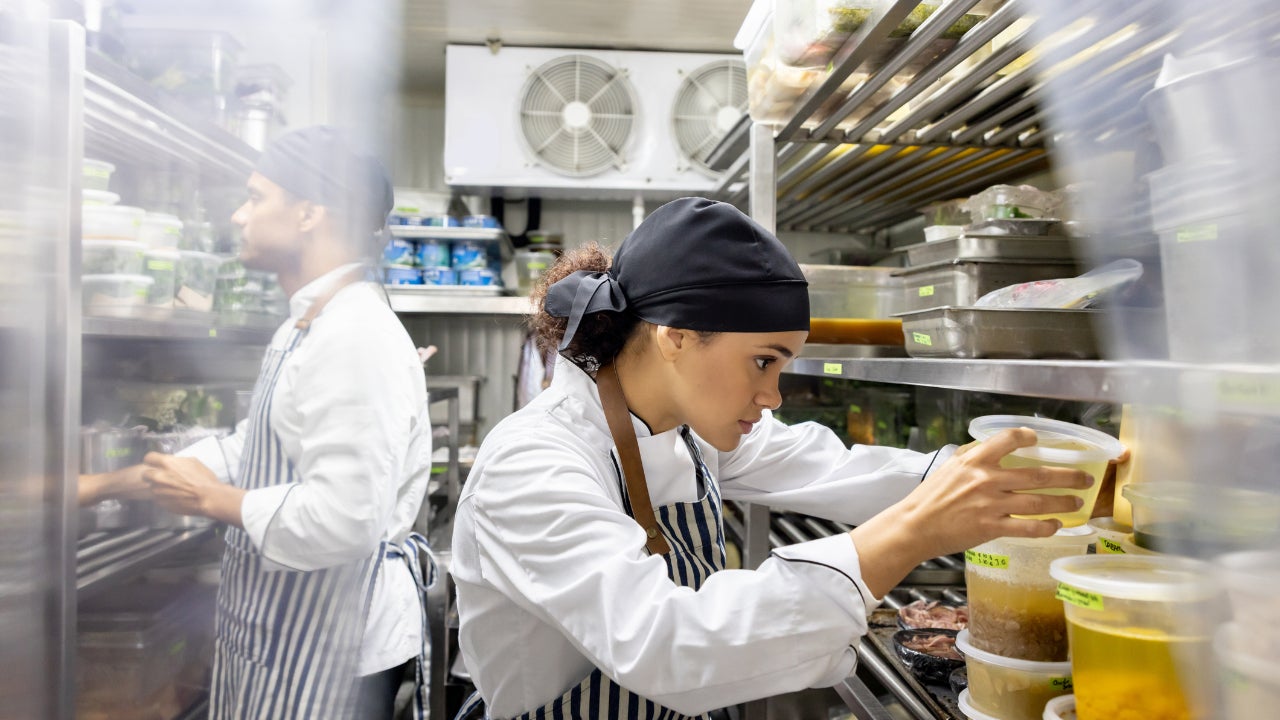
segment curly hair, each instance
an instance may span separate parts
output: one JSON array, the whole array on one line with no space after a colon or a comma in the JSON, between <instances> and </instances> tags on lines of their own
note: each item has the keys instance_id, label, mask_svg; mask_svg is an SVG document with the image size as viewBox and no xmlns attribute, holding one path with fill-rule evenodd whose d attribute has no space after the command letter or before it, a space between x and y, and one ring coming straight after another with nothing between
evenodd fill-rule
<instances>
[{"instance_id":1,"label":"curly hair","mask_svg":"<svg viewBox=\"0 0 1280 720\"><path fill-rule=\"evenodd\" d=\"M535 311L529 316L528 324L536 338L539 349L545 352L556 352L567 328L568 318L551 316L545 309L546 294L551 285L577 271L604 272L610 268L611 256L595 242L565 253L544 274L530 295ZM613 361L642 321L632 313L604 311L584 315L571 342L562 355L589 372Z\"/></svg>"}]
</instances>

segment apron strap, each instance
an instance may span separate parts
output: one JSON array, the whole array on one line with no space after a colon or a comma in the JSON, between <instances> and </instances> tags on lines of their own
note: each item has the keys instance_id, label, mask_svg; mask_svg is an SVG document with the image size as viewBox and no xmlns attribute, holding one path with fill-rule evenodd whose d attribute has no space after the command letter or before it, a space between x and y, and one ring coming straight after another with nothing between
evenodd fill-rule
<instances>
[{"instance_id":1,"label":"apron strap","mask_svg":"<svg viewBox=\"0 0 1280 720\"><path fill-rule=\"evenodd\" d=\"M296 329L305 333L310 325L328 303L336 294L348 285L358 282L364 278L366 273L366 268L362 266L340 276L334 284L314 301L303 316L295 324Z\"/></svg>"},{"instance_id":2,"label":"apron strap","mask_svg":"<svg viewBox=\"0 0 1280 720\"><path fill-rule=\"evenodd\" d=\"M629 498L633 511L633 517L647 533L646 547L651 554L664 555L670 551L668 543L658 527L658 522L652 506L638 447L638 443L616 370L611 363L598 368L596 379L600 397L612 438L618 451Z\"/></svg>"}]
</instances>

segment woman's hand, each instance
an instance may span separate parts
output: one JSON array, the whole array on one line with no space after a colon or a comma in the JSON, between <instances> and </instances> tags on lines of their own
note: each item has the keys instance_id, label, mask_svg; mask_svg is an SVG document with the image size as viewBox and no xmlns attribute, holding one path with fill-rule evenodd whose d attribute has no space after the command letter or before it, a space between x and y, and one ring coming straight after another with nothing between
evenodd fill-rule
<instances>
[{"instance_id":1,"label":"woman's hand","mask_svg":"<svg viewBox=\"0 0 1280 720\"><path fill-rule=\"evenodd\" d=\"M924 560L965 550L1001 536L1047 537L1062 527L1060 521L1013 518L1009 516L1073 512L1083 504L1078 497L1030 494L1017 491L1054 488L1085 489L1095 481L1082 471L1055 467L1001 468L1000 459L1018 448L1036 445L1036 434L1028 428L1004 430L985 441L963 446L904 499L851 532L862 565L863 579L878 598L895 586L910 570Z\"/></svg>"},{"instance_id":2,"label":"woman's hand","mask_svg":"<svg viewBox=\"0 0 1280 720\"><path fill-rule=\"evenodd\" d=\"M237 526L242 526L240 507L245 491L220 481L207 466L195 459L152 452L145 456L142 477L150 486L156 502L165 509L178 514L210 517Z\"/></svg>"}]
</instances>

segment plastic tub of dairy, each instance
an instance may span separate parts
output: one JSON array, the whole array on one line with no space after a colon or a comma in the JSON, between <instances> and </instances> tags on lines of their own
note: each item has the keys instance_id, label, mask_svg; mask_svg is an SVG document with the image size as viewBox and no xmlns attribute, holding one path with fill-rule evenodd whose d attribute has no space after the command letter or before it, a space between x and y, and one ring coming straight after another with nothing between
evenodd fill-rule
<instances>
[{"instance_id":1,"label":"plastic tub of dairy","mask_svg":"<svg viewBox=\"0 0 1280 720\"><path fill-rule=\"evenodd\" d=\"M487 268L467 268L458 270L458 284L466 286L496 286L501 284L497 274Z\"/></svg>"},{"instance_id":2,"label":"plastic tub of dairy","mask_svg":"<svg viewBox=\"0 0 1280 720\"><path fill-rule=\"evenodd\" d=\"M109 162L87 158L84 158L82 168L82 188L86 190L94 190L105 191L109 190L110 179L115 170L115 165Z\"/></svg>"},{"instance_id":3,"label":"plastic tub of dairy","mask_svg":"<svg viewBox=\"0 0 1280 720\"><path fill-rule=\"evenodd\" d=\"M1118 555L1093 555L1058 559L1051 564L1050 573L1059 583L1058 595L1063 601L1070 643L1072 675L1078 715L1086 720L1105 720L1124 716L1123 711L1141 707L1143 720L1180 720L1212 717L1212 675L1202 671L1211 661L1210 641L1222 608L1220 593L1214 586L1211 566L1177 557Z\"/></svg>"},{"instance_id":4,"label":"plastic tub of dairy","mask_svg":"<svg viewBox=\"0 0 1280 720\"><path fill-rule=\"evenodd\" d=\"M1132 528L1116 521L1113 517L1098 517L1089 519L1088 525L1096 534L1096 554L1125 554L1124 543L1132 532Z\"/></svg>"},{"instance_id":5,"label":"plastic tub of dairy","mask_svg":"<svg viewBox=\"0 0 1280 720\"><path fill-rule=\"evenodd\" d=\"M1001 467L1020 468L1045 466L1073 468L1084 471L1093 477L1094 483L1086 489L1048 489L1023 491L1038 494L1078 496L1084 500L1084 506L1073 512L1029 516L1038 519L1056 518L1066 527L1083 526L1091 516L1108 462L1122 455L1123 448L1117 439L1097 430L1070 423L1038 417L1007 415L991 415L976 418L970 422L969 434L977 440L983 441L1005 429L1025 427L1037 432L1037 442L1035 446L1016 449L1001 460Z\"/></svg>"},{"instance_id":6,"label":"plastic tub of dairy","mask_svg":"<svg viewBox=\"0 0 1280 720\"><path fill-rule=\"evenodd\" d=\"M1043 720L1077 720L1077 715L1075 711L1075 699L1074 695L1063 695L1049 701L1046 705L1042 716Z\"/></svg>"},{"instance_id":7,"label":"plastic tub of dairy","mask_svg":"<svg viewBox=\"0 0 1280 720\"><path fill-rule=\"evenodd\" d=\"M385 283L391 285L423 285L423 279L422 271L417 268L399 266L401 267L387 267L385 273Z\"/></svg>"},{"instance_id":8,"label":"plastic tub of dairy","mask_svg":"<svg viewBox=\"0 0 1280 720\"><path fill-rule=\"evenodd\" d=\"M453 243L451 247L451 266L456 270L479 268L485 268L488 263L488 252L486 246L482 243L470 241L459 241Z\"/></svg>"},{"instance_id":9,"label":"plastic tub of dairy","mask_svg":"<svg viewBox=\"0 0 1280 720\"><path fill-rule=\"evenodd\" d=\"M82 205L82 239L93 239L138 240L142 221L146 213L142 208L118 205Z\"/></svg>"},{"instance_id":10,"label":"plastic tub of dairy","mask_svg":"<svg viewBox=\"0 0 1280 720\"><path fill-rule=\"evenodd\" d=\"M150 248L178 248L181 244L183 229L183 222L175 216L162 213L147 213L144 217L140 226L139 239L143 244Z\"/></svg>"},{"instance_id":11,"label":"plastic tub of dairy","mask_svg":"<svg viewBox=\"0 0 1280 720\"><path fill-rule=\"evenodd\" d=\"M1219 676L1220 697L1226 712L1222 717L1234 719L1273 717L1280 706L1280 656L1261 656L1253 653L1252 637L1260 632L1275 634L1275 625L1261 628L1237 622L1229 622L1221 625L1214 634L1213 649Z\"/></svg>"},{"instance_id":12,"label":"plastic tub of dairy","mask_svg":"<svg viewBox=\"0 0 1280 720\"><path fill-rule=\"evenodd\" d=\"M487 215L470 215L462 217L462 227L475 228L498 229L500 225L495 217Z\"/></svg>"},{"instance_id":13,"label":"plastic tub of dairy","mask_svg":"<svg viewBox=\"0 0 1280 720\"><path fill-rule=\"evenodd\" d=\"M87 190L82 190L82 204L94 206L109 206L118 204L120 197L117 193L104 190Z\"/></svg>"},{"instance_id":14,"label":"plastic tub of dairy","mask_svg":"<svg viewBox=\"0 0 1280 720\"><path fill-rule=\"evenodd\" d=\"M126 240L115 240L87 239L82 241L82 254L81 275L119 274L136 275L143 272L145 246L138 242Z\"/></svg>"},{"instance_id":15,"label":"plastic tub of dairy","mask_svg":"<svg viewBox=\"0 0 1280 720\"><path fill-rule=\"evenodd\" d=\"M158 248L145 250L143 273L154 281L149 289L147 299L147 305L162 308L173 308L176 291L177 271L181 256L178 250L171 248Z\"/></svg>"},{"instance_id":16,"label":"plastic tub of dairy","mask_svg":"<svg viewBox=\"0 0 1280 720\"><path fill-rule=\"evenodd\" d=\"M195 251L181 250L179 254L178 270L176 278L175 307L204 312L212 311L219 272L225 260L217 255Z\"/></svg>"},{"instance_id":17,"label":"plastic tub of dairy","mask_svg":"<svg viewBox=\"0 0 1280 720\"><path fill-rule=\"evenodd\" d=\"M113 314L123 310L140 307L146 304L149 291L154 282L152 278L142 275L100 274L81 276L83 309L86 314Z\"/></svg>"},{"instance_id":18,"label":"plastic tub of dairy","mask_svg":"<svg viewBox=\"0 0 1280 720\"><path fill-rule=\"evenodd\" d=\"M393 237L384 248L383 259L386 264L390 265L413 266L416 262L415 256L416 250L413 241Z\"/></svg>"},{"instance_id":19,"label":"plastic tub of dairy","mask_svg":"<svg viewBox=\"0 0 1280 720\"><path fill-rule=\"evenodd\" d=\"M1039 720L1048 701L1055 697L1071 692L1071 667L1069 661L1053 662L1038 662L1005 657L976 648L969 642L969 630L959 631L956 640L956 648L965 656L968 681L967 689L970 703L974 708L1005 720Z\"/></svg>"},{"instance_id":20,"label":"plastic tub of dairy","mask_svg":"<svg viewBox=\"0 0 1280 720\"><path fill-rule=\"evenodd\" d=\"M421 270L423 284L427 285L444 286L458 285L458 272L448 267L426 267Z\"/></svg>"},{"instance_id":21,"label":"plastic tub of dairy","mask_svg":"<svg viewBox=\"0 0 1280 720\"><path fill-rule=\"evenodd\" d=\"M1271 658L1273 662L1280 663L1280 603L1276 602L1280 594L1280 550L1268 549L1227 554L1216 559L1215 564L1219 578L1226 589L1234 619L1252 631L1241 636L1237 644L1241 650L1258 656ZM1272 677L1280 678L1279 674Z\"/></svg>"},{"instance_id":22,"label":"plastic tub of dairy","mask_svg":"<svg viewBox=\"0 0 1280 720\"><path fill-rule=\"evenodd\" d=\"M1043 662L1062 662L1068 657L1066 620L1061 603L1056 597L1057 583L1049 574L1050 564L1059 558L1085 555L1095 536L1089 527L1064 528L1048 538L998 538L965 551L965 576L969 606L968 637L971 644L980 650L1004 657Z\"/></svg>"},{"instance_id":23,"label":"plastic tub of dairy","mask_svg":"<svg viewBox=\"0 0 1280 720\"><path fill-rule=\"evenodd\" d=\"M1280 540L1280 495L1268 492L1192 483L1158 481L1127 484L1121 493L1132 505L1134 536L1139 545L1153 551L1207 558L1226 553L1273 546Z\"/></svg>"}]
</instances>

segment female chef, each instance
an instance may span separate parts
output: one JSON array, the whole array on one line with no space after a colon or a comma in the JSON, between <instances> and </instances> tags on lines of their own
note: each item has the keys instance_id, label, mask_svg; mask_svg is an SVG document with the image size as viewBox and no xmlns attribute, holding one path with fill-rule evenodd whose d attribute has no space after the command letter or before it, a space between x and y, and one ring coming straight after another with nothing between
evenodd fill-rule
<instances>
[{"instance_id":1,"label":"female chef","mask_svg":"<svg viewBox=\"0 0 1280 720\"><path fill-rule=\"evenodd\" d=\"M489 717L644 718L698 716L721 707L840 681L852 672L868 612L919 562L1003 536L1048 536L1059 522L1009 517L1075 510L1077 498L1018 493L1019 488L1088 487L1093 479L1073 469L1000 469L1001 456L1036 441L1032 430L1011 430L981 444L931 455L884 447L844 447L832 431L812 423L786 426L770 416L780 404L779 374L806 342L809 319L807 284L795 260L773 235L729 204L686 197L658 208L623 242L612 262L595 246L562 258L535 294L534 328L561 356L551 386L523 409L503 420L484 440L458 506L453 546L461 652L479 693L464 711L482 699ZM755 570L725 570L722 499L752 502L857 525L850 533L779 548Z\"/></svg>"}]
</instances>

